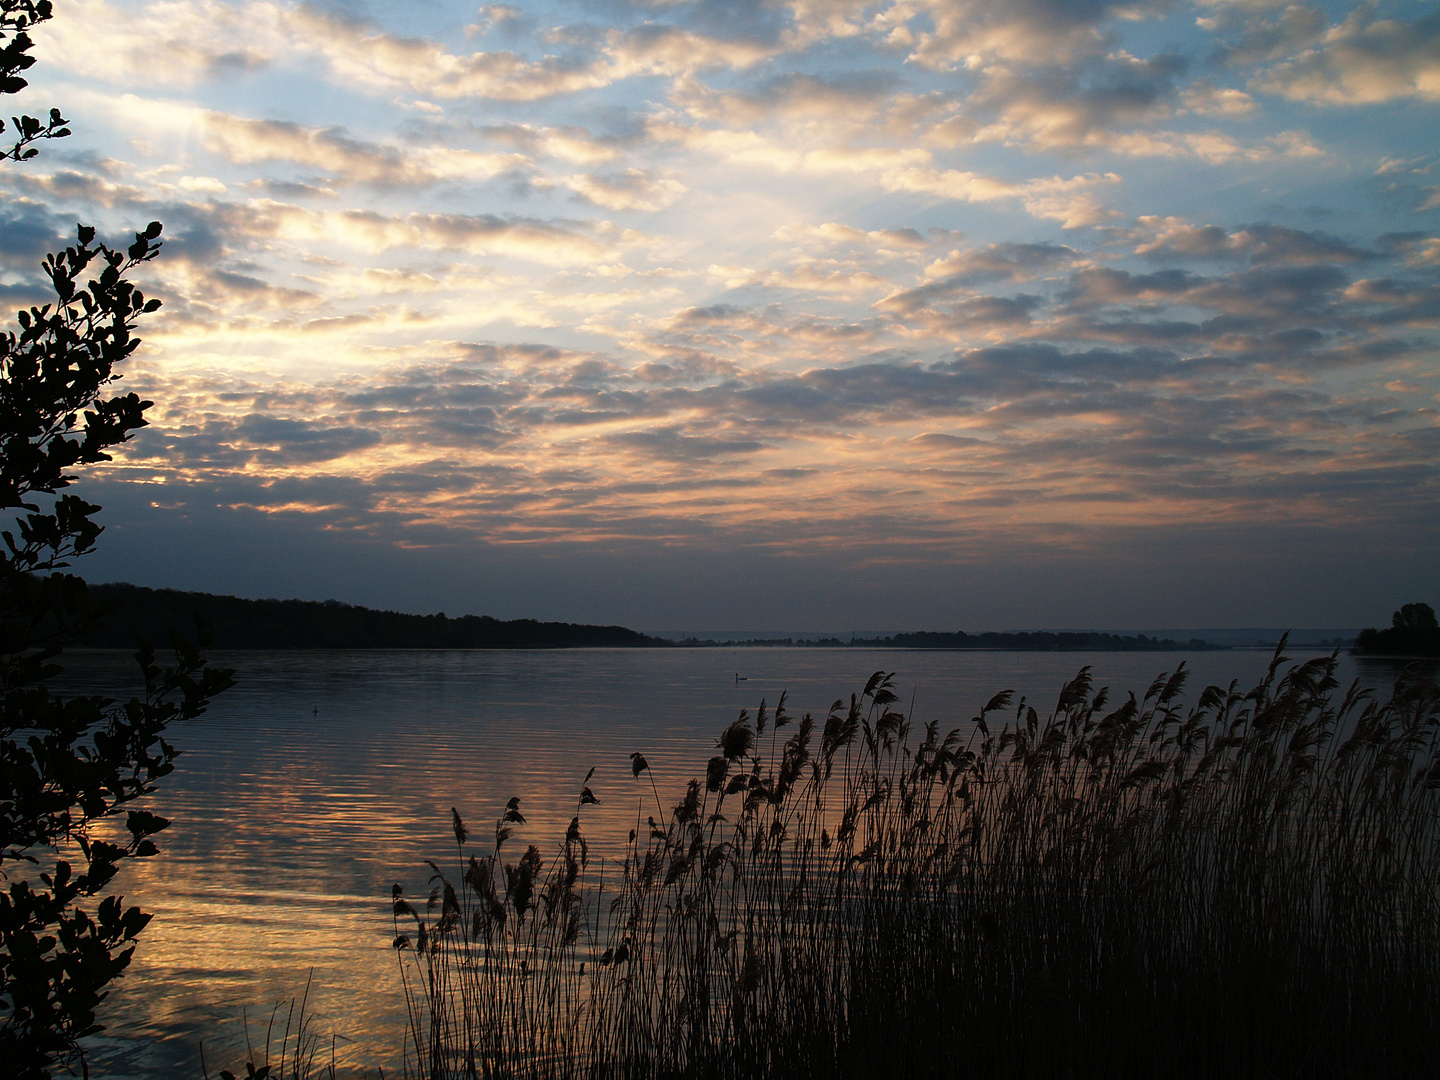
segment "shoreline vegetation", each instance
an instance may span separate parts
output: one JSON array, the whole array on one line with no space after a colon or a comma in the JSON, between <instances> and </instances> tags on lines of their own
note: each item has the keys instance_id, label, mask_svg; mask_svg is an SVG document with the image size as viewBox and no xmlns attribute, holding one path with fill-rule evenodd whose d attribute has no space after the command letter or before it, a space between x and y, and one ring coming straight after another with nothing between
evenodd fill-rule
<instances>
[{"instance_id":1,"label":"shoreline vegetation","mask_svg":"<svg viewBox=\"0 0 1440 1080\"><path fill-rule=\"evenodd\" d=\"M504 621L485 616L448 617L443 613L423 616L370 609L334 601L256 600L194 592L140 587L127 584L102 584L89 587L96 604L114 604L103 628L87 636L87 645L98 648L133 648L137 638L164 642L174 630L193 630L197 616L207 625L213 650L296 649L494 649L616 646L653 647L669 643L620 626L597 626L525 619Z\"/></svg>"},{"instance_id":2,"label":"shoreline vegetation","mask_svg":"<svg viewBox=\"0 0 1440 1080\"><path fill-rule=\"evenodd\" d=\"M666 803L642 753L631 754L636 814L620 866L592 859L582 821L594 796L583 781L567 834L550 848L506 846L524 816L514 797L489 827L472 832L453 810L454 854L413 900L394 886L395 940L409 1008L406 1077L703 1078L926 1076L1403 1078L1427 1074L1440 1052L1440 691L1433 681L1401 675L1386 700L1336 682L1336 653L1288 666L1283 640L1258 686L1208 686L1186 705L1184 663L1142 693L1111 696L1083 667L1046 718L1007 691L994 696L968 724L947 733L900 712L892 676L883 671L822 718L788 716L784 701L739 714L679 801Z\"/></svg>"},{"instance_id":3,"label":"shoreline vegetation","mask_svg":"<svg viewBox=\"0 0 1440 1080\"><path fill-rule=\"evenodd\" d=\"M890 634L882 637L765 638L733 640L685 638L674 643L682 647L761 646L842 647L888 648L928 650L1029 651L1197 651L1230 648L1214 645L1197 638L1180 641L1168 638L1149 637L1143 634L1125 635L1101 632L1058 632L1050 631L966 633L962 631L948 632L922 632Z\"/></svg>"},{"instance_id":4,"label":"shoreline vegetation","mask_svg":"<svg viewBox=\"0 0 1440 1080\"><path fill-rule=\"evenodd\" d=\"M214 650L365 649L547 649L597 647L681 648L737 647L880 648L939 650L1190 652L1234 647L1194 637L1184 640L1140 634L1070 631L994 632L917 632L865 637L668 638L649 635L617 625L599 626L527 619L500 620L487 616L418 615L371 609L335 601L256 599L112 583L89 586L94 604L106 609L104 625L88 634L84 644L94 648L133 648L138 638L163 643L173 631L192 632L197 615L204 622ZM1339 639L1324 645L1349 645Z\"/></svg>"},{"instance_id":5,"label":"shoreline vegetation","mask_svg":"<svg viewBox=\"0 0 1440 1080\"><path fill-rule=\"evenodd\" d=\"M1354 652L1361 655L1424 658L1440 657L1440 630L1434 610L1426 603L1410 603L1393 613L1391 627L1381 630L1370 628L1361 631L1355 642Z\"/></svg>"}]
</instances>

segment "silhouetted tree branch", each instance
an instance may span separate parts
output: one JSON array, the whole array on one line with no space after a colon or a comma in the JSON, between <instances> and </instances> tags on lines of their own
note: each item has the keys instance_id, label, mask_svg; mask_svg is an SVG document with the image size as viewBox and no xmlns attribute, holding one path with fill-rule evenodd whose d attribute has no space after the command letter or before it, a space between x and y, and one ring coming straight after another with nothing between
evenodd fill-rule
<instances>
[{"instance_id":1,"label":"silhouetted tree branch","mask_svg":"<svg viewBox=\"0 0 1440 1080\"><path fill-rule=\"evenodd\" d=\"M29 82L19 74L35 64L35 58L28 55L33 43L26 30L53 17L51 0L0 0L0 93L13 94L26 87ZM0 158L18 161L27 160L38 154L38 149L29 145L39 140L69 136L68 123L57 108L50 108L48 121L25 115L12 118L11 124L17 140ZM0 119L0 134L7 130L4 121Z\"/></svg>"},{"instance_id":2,"label":"silhouetted tree branch","mask_svg":"<svg viewBox=\"0 0 1440 1080\"><path fill-rule=\"evenodd\" d=\"M140 316L158 309L126 276L158 253L161 224L152 221L124 251L96 241L93 227L77 226L77 243L41 263L55 301L17 313L19 329L0 333L0 511L14 515L0 554L0 883L0 1071L17 1079L48 1076L53 1065L84 1064L79 1039L100 1029L95 1014L110 981L124 970L149 915L105 891L124 859L150 857L158 850L152 838L170 822L132 804L172 770L177 751L163 738L168 723L203 713L211 696L231 684L231 673L207 667L196 646L176 637L174 664L162 668L148 643L137 654L146 691L121 705L100 696L63 697L50 691L63 649L96 625L99 612L81 579L62 571L92 549L100 533L96 506L70 493L75 468L109 460L109 451L145 424L146 402L134 394L108 394L119 364L141 343L133 334ZM27 28L52 17L49 0L0 0L0 93L13 93L27 84L18 74L32 64ZM35 155L31 142L68 135L57 109L48 125L27 116L13 121L20 140L3 157L20 162ZM102 838L94 826L125 810L125 836Z\"/></svg>"}]
</instances>

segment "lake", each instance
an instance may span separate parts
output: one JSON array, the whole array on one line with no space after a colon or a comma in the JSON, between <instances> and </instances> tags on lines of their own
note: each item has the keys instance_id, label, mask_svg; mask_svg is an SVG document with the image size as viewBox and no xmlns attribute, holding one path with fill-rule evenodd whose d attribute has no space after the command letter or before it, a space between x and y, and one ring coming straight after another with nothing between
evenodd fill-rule
<instances>
[{"instance_id":1,"label":"lake","mask_svg":"<svg viewBox=\"0 0 1440 1080\"><path fill-rule=\"evenodd\" d=\"M238 684L197 721L174 727L167 736L184 754L147 806L175 822L160 838L161 855L127 865L114 887L156 915L100 1017L109 1030L88 1043L91 1075L113 1077L200 1076L201 1042L210 1074L244 1067L245 1029L258 1049L275 1005L284 1012L310 981L308 1008L344 1075L398 1075L404 1006L391 939L390 886L399 881L411 895L427 892L427 860L457 866L449 813L456 806L481 845L510 797L518 796L527 819L511 842L552 851L562 838L587 770L601 806L586 807L582 818L593 852L618 852L637 817L655 810L648 781L631 776L629 753L644 752L667 805L682 797L687 779L701 775L719 733L740 712L789 692L789 712L823 717L833 700L859 691L875 669L894 671L903 706L919 725L938 718L942 731L963 726L996 691L1012 689L1046 714L1063 683L1085 664L1118 701L1184 660L1192 671L1190 699L1208 683L1252 685L1262 675L1270 654L1250 651L1183 653L1031 653L782 648L646 650L218 653L215 662L236 668ZM134 691L133 661L124 653L74 653L66 689L128 694ZM1341 681L1388 687L1396 665L1342 658Z\"/></svg>"}]
</instances>

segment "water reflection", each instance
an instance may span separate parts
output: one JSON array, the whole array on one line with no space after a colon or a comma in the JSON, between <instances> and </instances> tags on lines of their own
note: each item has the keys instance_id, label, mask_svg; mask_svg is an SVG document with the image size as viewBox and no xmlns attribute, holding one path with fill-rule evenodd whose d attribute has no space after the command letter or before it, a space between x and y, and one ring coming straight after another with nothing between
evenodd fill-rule
<instances>
[{"instance_id":1,"label":"water reflection","mask_svg":"<svg viewBox=\"0 0 1440 1080\"><path fill-rule=\"evenodd\" d=\"M996 690L1013 689L1047 711L1061 686L1083 664L1093 665L1097 684L1142 693L1156 675L1182 658L1174 654L930 653L877 650L714 650L518 652L248 653L216 657L238 671L239 682L203 719L172 730L183 757L150 806L176 823L161 838L162 854L128 869L118 886L156 916L102 1016L110 1029L90 1051L95 1076L199 1075L201 1041L211 1073L243 1061L243 1014L258 1046L271 1006L301 992L313 969L310 1004L324 1033L336 1032L340 1070L397 1073L403 1006L390 939L389 886L398 880L412 894L426 892L426 858L448 865L455 859L449 809L457 806L480 844L512 795L519 795L527 820L511 841L551 850L562 838L588 768L600 804L584 810L585 831L596 854L618 852L630 827L654 810L648 782L631 776L628 754L643 751L666 801L680 798L686 780L701 773L721 729L738 713L789 690L789 712L823 715L834 699L859 690L875 669L892 670L917 720L961 727ZM1190 655L1193 691L1210 682L1251 684L1263 673L1268 653L1228 652ZM130 693L132 664L123 654L88 654L75 681L95 690ZM1341 679L1388 687L1396 668L1344 658Z\"/></svg>"},{"instance_id":2,"label":"water reflection","mask_svg":"<svg viewBox=\"0 0 1440 1080\"><path fill-rule=\"evenodd\" d=\"M1421 658L1415 659L1380 657L1356 657L1351 660L1363 685L1377 688L1386 689L1402 678L1406 680L1423 679L1434 681L1440 678L1440 658Z\"/></svg>"}]
</instances>

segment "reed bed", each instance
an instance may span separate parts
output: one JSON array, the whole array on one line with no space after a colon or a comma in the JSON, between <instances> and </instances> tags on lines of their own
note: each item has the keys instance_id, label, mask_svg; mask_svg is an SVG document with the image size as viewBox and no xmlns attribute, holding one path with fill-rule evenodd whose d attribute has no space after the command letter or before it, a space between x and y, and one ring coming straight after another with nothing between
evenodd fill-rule
<instances>
[{"instance_id":1,"label":"reed bed","mask_svg":"<svg viewBox=\"0 0 1440 1080\"><path fill-rule=\"evenodd\" d=\"M1083 668L1043 720L1029 703L999 693L963 728L913 727L884 671L820 720L761 706L727 727L703 773L668 807L638 753L631 764L656 813L637 823L619 866L591 859L581 825L590 789L580 791L573 823L553 852L506 846L520 812L515 799L478 845L455 813L456 873L433 869L430 895L415 906L395 887L396 940L410 1013L406 1068L414 1077L629 1078L954 1076L1001 1077L1396 1077L1429 1075L1440 1055L1439 693L1433 683L1400 679L1386 701L1336 684L1334 655L1291 665L1280 650L1255 688L1208 687L1186 706L1184 666L1114 703Z\"/></svg>"}]
</instances>

